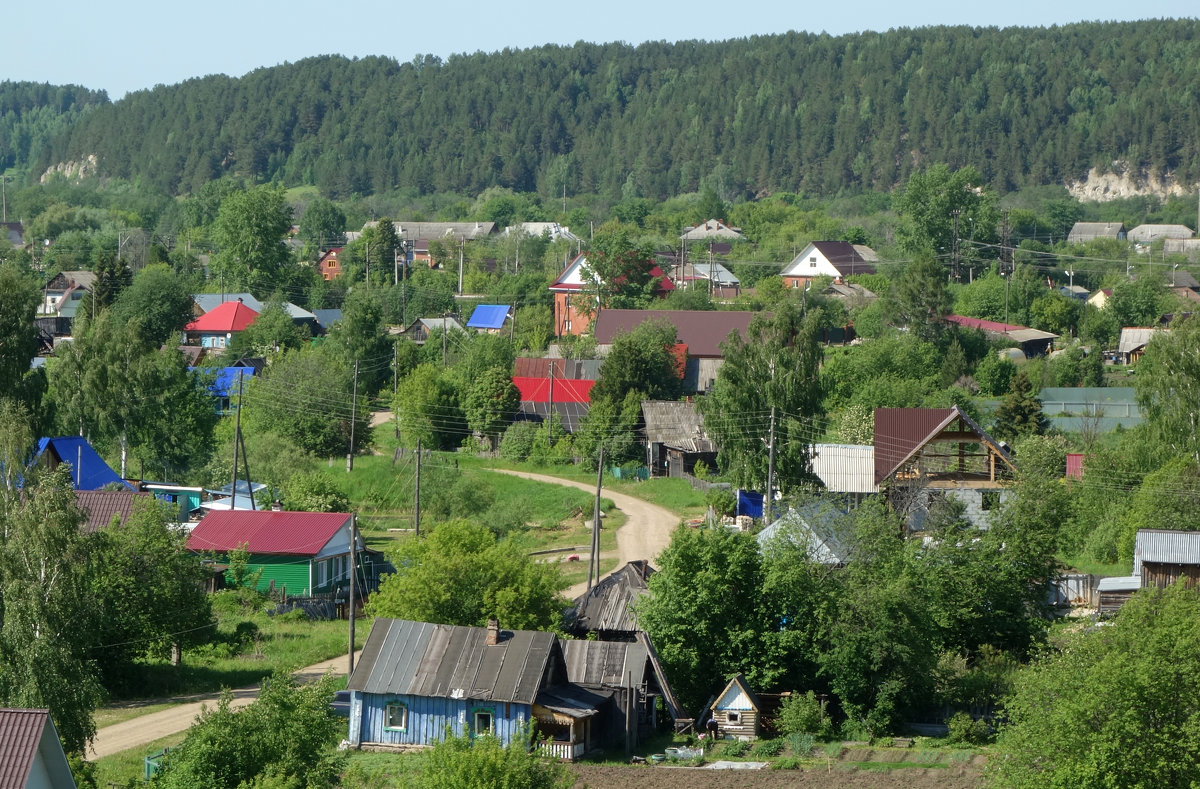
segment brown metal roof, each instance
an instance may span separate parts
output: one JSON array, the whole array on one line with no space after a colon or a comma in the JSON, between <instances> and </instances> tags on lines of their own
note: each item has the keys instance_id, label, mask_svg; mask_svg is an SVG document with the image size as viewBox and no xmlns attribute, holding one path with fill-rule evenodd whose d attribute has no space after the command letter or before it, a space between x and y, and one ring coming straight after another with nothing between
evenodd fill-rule
<instances>
[{"instance_id":1,"label":"brown metal roof","mask_svg":"<svg viewBox=\"0 0 1200 789\"><path fill-rule=\"evenodd\" d=\"M0 709L0 789L25 789L44 731L51 720L47 709Z\"/></svg>"},{"instance_id":2,"label":"brown metal roof","mask_svg":"<svg viewBox=\"0 0 1200 789\"><path fill-rule=\"evenodd\" d=\"M677 341L687 346L688 354L693 357L723 357L720 345L732 332L737 332L744 340L750 321L758 313L735 311L632 310L608 309L600 311L596 318L593 333L597 343L603 345L611 344L618 333L632 331L643 323L650 320L660 320L675 325L677 332Z\"/></svg>"},{"instance_id":3,"label":"brown metal roof","mask_svg":"<svg viewBox=\"0 0 1200 789\"><path fill-rule=\"evenodd\" d=\"M648 592L647 578L655 572L646 560L637 560L628 563L605 578L575 600L574 631L613 631L634 632L638 629L632 609L633 603Z\"/></svg>"},{"instance_id":4,"label":"brown metal roof","mask_svg":"<svg viewBox=\"0 0 1200 789\"><path fill-rule=\"evenodd\" d=\"M972 443L984 444L997 453L1010 467L1015 467L1012 458L995 439L968 415L956 406L951 408L877 408L874 412L874 480L877 485L892 475L951 424L958 420L976 440Z\"/></svg>"},{"instance_id":5,"label":"brown metal roof","mask_svg":"<svg viewBox=\"0 0 1200 789\"><path fill-rule=\"evenodd\" d=\"M130 491L96 491L81 490L76 492L77 503L87 518L82 525L83 532L90 533L108 527L113 521L114 517L118 517L121 524L125 522L133 511L134 503L140 499L150 499L150 494Z\"/></svg>"},{"instance_id":6,"label":"brown metal roof","mask_svg":"<svg viewBox=\"0 0 1200 789\"><path fill-rule=\"evenodd\" d=\"M460 698L533 704L541 687L552 657L561 663L561 656L554 634L530 631L501 630L499 643L492 646L486 644L487 629L483 628L443 625L378 617L374 622L361 656L349 681L347 688L370 693L411 695L440 698Z\"/></svg>"}]
</instances>

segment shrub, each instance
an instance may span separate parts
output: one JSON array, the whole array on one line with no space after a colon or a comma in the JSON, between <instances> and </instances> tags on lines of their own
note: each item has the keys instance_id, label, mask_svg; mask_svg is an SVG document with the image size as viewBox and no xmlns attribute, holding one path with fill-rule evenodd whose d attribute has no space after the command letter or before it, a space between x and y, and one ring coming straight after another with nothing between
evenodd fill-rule
<instances>
[{"instance_id":1,"label":"shrub","mask_svg":"<svg viewBox=\"0 0 1200 789\"><path fill-rule=\"evenodd\" d=\"M539 428L536 424L531 422L522 421L511 424L505 431L500 442L499 452L502 458L513 462L523 462L528 458L533 447L534 440Z\"/></svg>"},{"instance_id":2,"label":"shrub","mask_svg":"<svg viewBox=\"0 0 1200 789\"><path fill-rule=\"evenodd\" d=\"M778 770L793 770L800 769L804 766L802 760L796 757L784 757L773 762L770 768Z\"/></svg>"},{"instance_id":3,"label":"shrub","mask_svg":"<svg viewBox=\"0 0 1200 789\"><path fill-rule=\"evenodd\" d=\"M496 737L485 736L472 739L465 737L449 737L435 745L428 753L426 765L415 785L423 789L471 789L477 787L521 787L525 789L569 789L575 782L574 776L563 763L548 760L527 749L530 740L515 735L510 744L504 747Z\"/></svg>"},{"instance_id":4,"label":"shrub","mask_svg":"<svg viewBox=\"0 0 1200 789\"><path fill-rule=\"evenodd\" d=\"M808 734L826 738L831 732L831 725L823 704L811 690L804 694L794 693L783 702L778 713L777 725L784 734Z\"/></svg>"},{"instance_id":5,"label":"shrub","mask_svg":"<svg viewBox=\"0 0 1200 789\"><path fill-rule=\"evenodd\" d=\"M750 750L750 743L740 740L732 740L725 743L722 752L724 756L737 758L745 756Z\"/></svg>"},{"instance_id":6,"label":"shrub","mask_svg":"<svg viewBox=\"0 0 1200 789\"><path fill-rule=\"evenodd\" d=\"M960 711L952 716L947 720L948 730L947 740L953 744L979 745L986 744L990 737L989 727L986 721L973 719L969 713Z\"/></svg>"},{"instance_id":7,"label":"shrub","mask_svg":"<svg viewBox=\"0 0 1200 789\"><path fill-rule=\"evenodd\" d=\"M788 742L794 756L800 758L806 758L810 757L814 746L814 737L810 734L798 734L789 735Z\"/></svg>"},{"instance_id":8,"label":"shrub","mask_svg":"<svg viewBox=\"0 0 1200 789\"><path fill-rule=\"evenodd\" d=\"M751 750L754 755L768 757L776 757L781 755L784 749L784 741L780 739L765 739L755 744Z\"/></svg>"},{"instance_id":9,"label":"shrub","mask_svg":"<svg viewBox=\"0 0 1200 789\"><path fill-rule=\"evenodd\" d=\"M727 488L711 488L705 495L705 501L707 505L713 509L714 513L718 516L722 516L730 514L735 510L736 504L736 500L732 491Z\"/></svg>"}]
</instances>

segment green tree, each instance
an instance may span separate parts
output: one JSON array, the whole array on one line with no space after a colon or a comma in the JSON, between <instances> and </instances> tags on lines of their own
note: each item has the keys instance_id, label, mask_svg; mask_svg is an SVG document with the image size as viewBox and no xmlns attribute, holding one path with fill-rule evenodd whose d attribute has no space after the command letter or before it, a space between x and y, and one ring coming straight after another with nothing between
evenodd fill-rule
<instances>
[{"instance_id":1,"label":"green tree","mask_svg":"<svg viewBox=\"0 0 1200 789\"><path fill-rule=\"evenodd\" d=\"M383 301L376 292L369 289L357 288L349 294L343 305L342 319L332 327L327 343L331 345L330 352L337 353L350 363L359 362L359 392L377 393L390 376L390 363L394 355L391 341L387 333Z\"/></svg>"},{"instance_id":2,"label":"green tree","mask_svg":"<svg viewBox=\"0 0 1200 789\"><path fill-rule=\"evenodd\" d=\"M258 294L269 293L282 282L285 268L289 261L289 253L283 242L291 226L291 210L287 204L282 186L260 186L228 193L221 201L212 234L218 250L213 259L212 274L222 279L227 289L247 289Z\"/></svg>"},{"instance_id":3,"label":"green tree","mask_svg":"<svg viewBox=\"0 0 1200 789\"><path fill-rule=\"evenodd\" d=\"M68 468L64 466L52 473L27 472L21 497L6 494L0 510L0 702L9 707L49 708L66 750L81 753L96 731L91 712L104 696L90 648L96 645L86 624L95 621L98 611L90 594L91 542L79 531L83 517L77 507Z\"/></svg>"},{"instance_id":4,"label":"green tree","mask_svg":"<svg viewBox=\"0 0 1200 789\"><path fill-rule=\"evenodd\" d=\"M449 376L438 366L427 363L420 365L398 384L395 403L401 436L409 445L414 445L419 440L426 449L448 449L456 447L466 433L466 425L459 403L459 394Z\"/></svg>"},{"instance_id":5,"label":"green tree","mask_svg":"<svg viewBox=\"0 0 1200 789\"><path fill-rule=\"evenodd\" d=\"M0 400L11 399L20 403L31 412L39 412L43 393L47 387L44 373L32 369L31 363L38 350L38 333L34 318L41 299L35 283L10 264L0 265L0 335L3 339L0 343Z\"/></svg>"},{"instance_id":6,"label":"green tree","mask_svg":"<svg viewBox=\"0 0 1200 789\"><path fill-rule=\"evenodd\" d=\"M232 693L226 692L217 705L202 712L182 743L166 754L152 784L165 789L180 789L204 786L210 787L269 786L320 789L337 786L346 757L335 749L339 730L343 724L330 709L335 687L333 675L327 674L311 684L303 684L288 674L277 674L263 681L258 698L242 710L231 709Z\"/></svg>"},{"instance_id":7,"label":"green tree","mask_svg":"<svg viewBox=\"0 0 1200 789\"><path fill-rule=\"evenodd\" d=\"M177 344L183 328L193 317L194 302L187 288L166 264L154 264L146 267L134 276L131 284L119 294L113 306L113 314L122 323L136 322L143 343L150 347Z\"/></svg>"},{"instance_id":8,"label":"green tree","mask_svg":"<svg viewBox=\"0 0 1200 789\"><path fill-rule=\"evenodd\" d=\"M767 442L771 412L775 412L775 470L777 487L784 490L810 479L809 446L813 419L822 415L822 389L819 371L822 355L818 342L822 318L816 310L803 314L797 304L781 304L770 318L758 314L750 323L745 339L733 334L722 345L726 357L713 389L696 406L705 420L705 428L719 446L718 463L723 474L737 486L759 489L765 488L769 460Z\"/></svg>"},{"instance_id":9,"label":"green tree","mask_svg":"<svg viewBox=\"0 0 1200 789\"><path fill-rule=\"evenodd\" d=\"M504 628L534 630L556 630L561 627L560 614L567 604L560 594L563 585L559 571L551 564L537 563L510 538L498 539L487 526L463 520L452 520L437 525L424 539L402 542L390 554L397 572L384 578L378 591L368 601L367 610L370 615L466 626L484 626L489 618L497 618Z\"/></svg>"},{"instance_id":10,"label":"green tree","mask_svg":"<svg viewBox=\"0 0 1200 789\"><path fill-rule=\"evenodd\" d=\"M997 213L994 195L981 188L985 182L977 168L969 166L953 171L946 164L935 164L922 171L914 172L896 203L896 209L902 219L896 233L900 246L912 256L941 257L950 255L955 245L954 212L959 212L957 228L960 252L966 258L972 251L971 240L977 243L994 242Z\"/></svg>"},{"instance_id":11,"label":"green tree","mask_svg":"<svg viewBox=\"0 0 1200 789\"><path fill-rule=\"evenodd\" d=\"M756 541L749 535L718 529L689 529L680 527L673 533L671 542L659 557L659 571L649 578L651 594L638 600L636 608L639 625L648 633L660 655L667 676L685 709L698 709L709 695L719 690L729 676L743 671L753 685L764 670L771 671L763 646L763 634L769 629L761 604L762 560Z\"/></svg>"},{"instance_id":12,"label":"green tree","mask_svg":"<svg viewBox=\"0 0 1200 789\"><path fill-rule=\"evenodd\" d=\"M178 515L164 504L151 499L135 502L134 509L121 527L105 529L93 535L97 571L89 591L102 612L91 629L95 640L104 646L95 657L103 672L107 689L135 690L139 679L139 657L167 658L172 648L207 642L213 634L211 608L203 587L204 571L197 556L185 549L185 537L168 526Z\"/></svg>"},{"instance_id":13,"label":"green tree","mask_svg":"<svg viewBox=\"0 0 1200 789\"><path fill-rule=\"evenodd\" d=\"M568 789L575 784L575 778L563 763L539 755L533 748L534 740L531 724L526 725L531 727L521 736L515 736L506 747L495 737L449 737L438 742L428 753L424 767L414 786L418 789L497 789L501 787L520 787L524 789Z\"/></svg>"},{"instance_id":14,"label":"green tree","mask_svg":"<svg viewBox=\"0 0 1200 789\"><path fill-rule=\"evenodd\" d=\"M124 290L131 285L133 277L128 266L123 259L110 252L104 251L99 254L94 270L96 277L91 294L90 312L95 314L113 304Z\"/></svg>"},{"instance_id":15,"label":"green tree","mask_svg":"<svg viewBox=\"0 0 1200 789\"><path fill-rule=\"evenodd\" d=\"M352 508L349 499L341 487L327 473L319 472L298 472L290 477L283 487L282 502L285 510L290 511L321 512L348 512Z\"/></svg>"},{"instance_id":16,"label":"green tree","mask_svg":"<svg viewBox=\"0 0 1200 789\"><path fill-rule=\"evenodd\" d=\"M944 328L944 318L950 311L952 301L947 289L946 270L932 258L925 258L909 265L894 286L890 298L894 321L910 330L915 336L927 341L934 341Z\"/></svg>"},{"instance_id":17,"label":"green tree","mask_svg":"<svg viewBox=\"0 0 1200 789\"><path fill-rule=\"evenodd\" d=\"M246 402L249 411L262 427L287 439L305 451L320 456L345 455L350 449L350 436L353 424L355 451L370 444L369 421L370 413L362 393L356 408L353 402L352 370L340 356L325 352L322 348L307 347L285 352L274 362L264 376L247 382Z\"/></svg>"},{"instance_id":18,"label":"green tree","mask_svg":"<svg viewBox=\"0 0 1200 789\"><path fill-rule=\"evenodd\" d=\"M995 351L991 351L981 360L976 368L974 377L983 395L1000 396L1009 391L1013 379L1017 372L1017 367L1012 361Z\"/></svg>"},{"instance_id":19,"label":"green tree","mask_svg":"<svg viewBox=\"0 0 1200 789\"><path fill-rule=\"evenodd\" d=\"M1034 391L1026 371L1021 368L1012 380L1009 390L996 412L994 430L997 437L1011 441L1019 436L1044 433L1048 425L1048 421L1042 411L1041 404Z\"/></svg>"},{"instance_id":20,"label":"green tree","mask_svg":"<svg viewBox=\"0 0 1200 789\"><path fill-rule=\"evenodd\" d=\"M654 267L652 247L634 240L628 228L617 223L611 223L603 226L598 230L589 245L586 255L585 273L592 282L592 287L601 308L637 308L646 306L653 295L657 278L651 273Z\"/></svg>"},{"instance_id":21,"label":"green tree","mask_svg":"<svg viewBox=\"0 0 1200 789\"><path fill-rule=\"evenodd\" d=\"M277 292L267 301L262 310L252 324L243 331L238 333L229 344L229 354L235 358L244 355L273 358L281 352L300 348L309 337L308 330L297 325L284 306L285 301L281 293Z\"/></svg>"},{"instance_id":22,"label":"green tree","mask_svg":"<svg viewBox=\"0 0 1200 789\"><path fill-rule=\"evenodd\" d=\"M1139 403L1157 440L1176 453L1187 453L1200 460L1200 427L1197 423L1200 403L1200 319L1191 318L1175 323L1170 333L1159 334L1152 339L1138 365L1138 373L1135 384Z\"/></svg>"},{"instance_id":23,"label":"green tree","mask_svg":"<svg viewBox=\"0 0 1200 789\"><path fill-rule=\"evenodd\" d=\"M675 353L676 331L673 325L665 321L646 321L630 332L620 333L613 339L612 346L601 367L599 379L591 390L590 399L593 404L606 401L613 403L621 403L630 392L637 391L646 400L673 400L679 398L682 382L682 363Z\"/></svg>"},{"instance_id":24,"label":"green tree","mask_svg":"<svg viewBox=\"0 0 1200 789\"><path fill-rule=\"evenodd\" d=\"M1004 702L1007 723L1000 730L996 747L998 756L988 764L995 784L1001 787L1051 789L1084 786L1134 787L1149 786L1188 786L1200 783L1200 712L1192 701L1200 691L1200 594L1181 583L1164 590L1144 589L1123 606L1110 627L1085 629L1063 634L1061 646L1016 675L1014 693Z\"/></svg>"},{"instance_id":25,"label":"green tree","mask_svg":"<svg viewBox=\"0 0 1200 789\"><path fill-rule=\"evenodd\" d=\"M305 208L299 222L299 237L304 244L314 250L326 250L343 245L345 240L346 216L336 204L325 198L318 197L311 201Z\"/></svg>"},{"instance_id":26,"label":"green tree","mask_svg":"<svg viewBox=\"0 0 1200 789\"><path fill-rule=\"evenodd\" d=\"M508 373L500 368L491 368L475 380L465 393L463 400L463 408L469 428L486 437L494 443L499 435L512 420L520 405L520 394Z\"/></svg>"}]
</instances>

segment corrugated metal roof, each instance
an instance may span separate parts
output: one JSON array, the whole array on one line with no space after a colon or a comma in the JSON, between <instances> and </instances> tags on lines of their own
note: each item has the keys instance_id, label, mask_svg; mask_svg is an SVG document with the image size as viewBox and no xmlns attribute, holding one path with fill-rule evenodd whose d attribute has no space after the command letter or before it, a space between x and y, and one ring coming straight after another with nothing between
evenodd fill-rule
<instances>
[{"instance_id":1,"label":"corrugated metal roof","mask_svg":"<svg viewBox=\"0 0 1200 789\"><path fill-rule=\"evenodd\" d=\"M0 709L0 789L24 789L32 768L42 736L50 720L49 711L45 709Z\"/></svg>"},{"instance_id":2,"label":"corrugated metal roof","mask_svg":"<svg viewBox=\"0 0 1200 789\"><path fill-rule=\"evenodd\" d=\"M1128 354L1136 351L1148 345L1156 333L1166 333L1168 329L1132 327L1123 327L1120 332L1118 347L1119 353Z\"/></svg>"},{"instance_id":3,"label":"corrugated metal roof","mask_svg":"<svg viewBox=\"0 0 1200 789\"><path fill-rule=\"evenodd\" d=\"M590 403L590 391L595 384L594 380L566 379L554 379L553 390L551 390L550 378L536 378L514 377L513 381L520 393L521 402L549 403L552 397L554 403Z\"/></svg>"},{"instance_id":4,"label":"corrugated metal roof","mask_svg":"<svg viewBox=\"0 0 1200 789\"><path fill-rule=\"evenodd\" d=\"M636 632L638 628L631 606L641 597L648 593L648 578L655 572L646 560L637 560L628 563L600 581L589 591L577 598L574 603L574 629L585 631L613 631Z\"/></svg>"},{"instance_id":5,"label":"corrugated metal roof","mask_svg":"<svg viewBox=\"0 0 1200 789\"><path fill-rule=\"evenodd\" d=\"M192 332L227 332L242 331L249 327L257 318L260 313L248 307L242 301L226 301L185 326L185 331Z\"/></svg>"},{"instance_id":6,"label":"corrugated metal roof","mask_svg":"<svg viewBox=\"0 0 1200 789\"><path fill-rule=\"evenodd\" d=\"M461 698L533 704L541 687L547 664L558 649L554 633L501 630L499 644L486 645L487 629L378 618L373 624L362 654L348 683L348 689L372 693L410 695L441 698Z\"/></svg>"},{"instance_id":7,"label":"corrugated metal roof","mask_svg":"<svg viewBox=\"0 0 1200 789\"><path fill-rule=\"evenodd\" d=\"M350 514L277 511L213 510L208 513L192 531L187 540L187 549L194 551L227 552L245 544L251 553L315 556L351 518Z\"/></svg>"},{"instance_id":8,"label":"corrugated metal roof","mask_svg":"<svg viewBox=\"0 0 1200 789\"><path fill-rule=\"evenodd\" d=\"M693 402L681 401L643 401L641 405L647 439L651 443L661 443L667 446L691 452L716 452L716 444L707 436L703 426L703 419L697 411Z\"/></svg>"},{"instance_id":9,"label":"corrugated metal roof","mask_svg":"<svg viewBox=\"0 0 1200 789\"><path fill-rule=\"evenodd\" d=\"M1133 564L1133 575L1140 576L1142 564L1146 562L1166 564L1191 564L1200 565L1200 532L1175 530L1139 529L1136 534Z\"/></svg>"},{"instance_id":10,"label":"corrugated metal roof","mask_svg":"<svg viewBox=\"0 0 1200 789\"><path fill-rule=\"evenodd\" d=\"M85 438L79 436L46 437L39 440L36 455L39 459L49 448L55 463L65 462L71 466L71 476L76 490L97 490L114 483L132 489L100 456Z\"/></svg>"},{"instance_id":11,"label":"corrugated metal roof","mask_svg":"<svg viewBox=\"0 0 1200 789\"><path fill-rule=\"evenodd\" d=\"M1160 238L1183 239L1192 238L1194 234L1190 227L1179 224L1147 224L1138 225L1127 232L1128 240L1137 242L1148 243Z\"/></svg>"},{"instance_id":12,"label":"corrugated metal roof","mask_svg":"<svg viewBox=\"0 0 1200 789\"><path fill-rule=\"evenodd\" d=\"M732 679L717 697L710 708L714 710L725 708L721 705L734 689L740 689L745 695L754 709L761 710L762 706L756 695L750 687L744 675L740 673Z\"/></svg>"},{"instance_id":13,"label":"corrugated metal roof","mask_svg":"<svg viewBox=\"0 0 1200 789\"><path fill-rule=\"evenodd\" d=\"M632 331L646 321L659 320L675 325L678 342L687 345L690 356L698 357L724 357L719 345L732 333L736 332L744 339L751 320L758 313L737 311L631 310L608 309L600 311L596 318L593 334L598 345L611 344L618 333Z\"/></svg>"},{"instance_id":14,"label":"corrugated metal roof","mask_svg":"<svg viewBox=\"0 0 1200 789\"><path fill-rule=\"evenodd\" d=\"M1140 574L1136 576L1120 577L1107 577L1099 580L1096 587L1097 592L1128 591L1135 591L1141 588L1141 581Z\"/></svg>"},{"instance_id":15,"label":"corrugated metal roof","mask_svg":"<svg viewBox=\"0 0 1200 789\"><path fill-rule=\"evenodd\" d=\"M116 515L122 524L127 520L133 509L136 499L151 499L150 494L125 490L123 491L76 491L76 498L79 506L87 518L82 526L83 532L90 533L109 526Z\"/></svg>"},{"instance_id":16,"label":"corrugated metal roof","mask_svg":"<svg viewBox=\"0 0 1200 789\"><path fill-rule=\"evenodd\" d=\"M563 403L557 401L553 404L522 401L513 421L524 421L536 423L544 423L552 410L556 414L555 425L562 428L571 433L575 432L579 427L584 417L588 414L590 407L587 403Z\"/></svg>"},{"instance_id":17,"label":"corrugated metal roof","mask_svg":"<svg viewBox=\"0 0 1200 789\"><path fill-rule=\"evenodd\" d=\"M493 329L503 328L508 317L510 308L508 305L490 305L480 304L475 307L467 323L468 328Z\"/></svg>"},{"instance_id":18,"label":"corrugated metal roof","mask_svg":"<svg viewBox=\"0 0 1200 789\"><path fill-rule=\"evenodd\" d=\"M824 484L828 491L839 493L878 493L878 486L874 481L874 447L869 445L817 444L812 446L812 471Z\"/></svg>"},{"instance_id":19,"label":"corrugated metal roof","mask_svg":"<svg viewBox=\"0 0 1200 789\"><path fill-rule=\"evenodd\" d=\"M588 685L626 685L628 673L633 673L635 682L640 682L646 670L648 655L644 645L634 642L574 640L563 639L559 642L566 666L568 680L573 683Z\"/></svg>"},{"instance_id":20,"label":"corrugated metal roof","mask_svg":"<svg viewBox=\"0 0 1200 789\"><path fill-rule=\"evenodd\" d=\"M945 315L945 321L967 328L975 328L996 335L1002 335L1018 343L1031 341L1057 338L1060 335L1017 325L958 315Z\"/></svg>"},{"instance_id":21,"label":"corrugated metal roof","mask_svg":"<svg viewBox=\"0 0 1200 789\"><path fill-rule=\"evenodd\" d=\"M808 556L811 561L819 564L836 566L845 564L849 558L849 541L846 537L853 527L845 518L846 513L827 504L814 502L799 509L792 509L761 531L755 538L764 549L770 542L778 538L802 540L806 543Z\"/></svg>"}]
</instances>

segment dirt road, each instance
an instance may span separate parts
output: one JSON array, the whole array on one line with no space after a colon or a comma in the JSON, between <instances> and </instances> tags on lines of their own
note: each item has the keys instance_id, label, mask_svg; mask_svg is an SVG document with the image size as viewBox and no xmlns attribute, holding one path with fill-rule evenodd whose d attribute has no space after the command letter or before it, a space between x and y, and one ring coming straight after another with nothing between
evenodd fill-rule
<instances>
[{"instance_id":1,"label":"dirt road","mask_svg":"<svg viewBox=\"0 0 1200 789\"><path fill-rule=\"evenodd\" d=\"M87 757L93 760L129 749L141 746L168 735L183 731L190 727L204 705L214 706L221 694L213 693L188 698L195 699L175 707L124 721L98 730ZM314 681L328 671L332 671L335 675L346 675L348 667L348 656L343 656L301 669L295 675L303 681ZM236 709L246 706L254 700L258 693L258 686L233 690L232 707Z\"/></svg>"},{"instance_id":2,"label":"dirt road","mask_svg":"<svg viewBox=\"0 0 1200 789\"><path fill-rule=\"evenodd\" d=\"M627 517L626 523L617 532L617 548L618 568L631 560L645 559L654 560L669 543L671 534L680 521L681 517L666 509L625 494L602 490L602 496L611 500ZM541 482L563 485L594 492L594 485L535 473L498 469L488 469L496 473L501 473ZM570 600L586 592L586 581L566 589L565 594Z\"/></svg>"}]
</instances>

